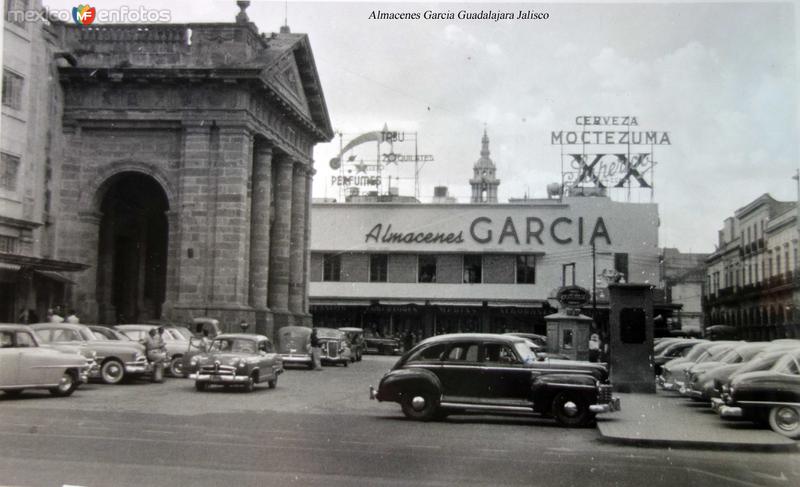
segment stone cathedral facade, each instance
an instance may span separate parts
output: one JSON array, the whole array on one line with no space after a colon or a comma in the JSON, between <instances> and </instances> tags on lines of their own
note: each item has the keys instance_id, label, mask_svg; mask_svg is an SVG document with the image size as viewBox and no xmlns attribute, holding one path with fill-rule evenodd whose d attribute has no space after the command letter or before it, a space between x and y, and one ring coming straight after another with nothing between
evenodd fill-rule
<instances>
[{"instance_id":1,"label":"stone cathedral facade","mask_svg":"<svg viewBox=\"0 0 800 487\"><path fill-rule=\"evenodd\" d=\"M82 321L108 324L162 319L186 322L203 315L218 318L225 329L238 329L238 322L246 320L256 332L272 335L276 328L288 324L308 324L309 211L313 170L313 147L334 137L308 37L283 27L279 33L261 34L242 9L234 23L60 26L64 47L73 57L57 69L63 96L62 162L58 176L57 257L89 265L89 269L75 274L71 301L82 313Z\"/></svg>"}]
</instances>

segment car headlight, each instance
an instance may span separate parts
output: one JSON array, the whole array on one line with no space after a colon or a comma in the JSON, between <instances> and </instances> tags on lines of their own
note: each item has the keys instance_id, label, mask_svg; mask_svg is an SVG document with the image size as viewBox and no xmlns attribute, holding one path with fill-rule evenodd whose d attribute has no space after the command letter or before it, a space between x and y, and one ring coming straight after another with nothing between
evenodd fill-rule
<instances>
[{"instance_id":1,"label":"car headlight","mask_svg":"<svg viewBox=\"0 0 800 487\"><path fill-rule=\"evenodd\" d=\"M190 360L190 364L193 366L197 365L199 361L199 356L193 356Z\"/></svg>"},{"instance_id":2,"label":"car headlight","mask_svg":"<svg viewBox=\"0 0 800 487\"><path fill-rule=\"evenodd\" d=\"M236 361L236 366L239 368L243 368L245 367L247 363L245 359L239 359L237 363Z\"/></svg>"},{"instance_id":3,"label":"car headlight","mask_svg":"<svg viewBox=\"0 0 800 487\"><path fill-rule=\"evenodd\" d=\"M133 361L137 362L142 360L145 359L145 355L139 352L136 352L133 358Z\"/></svg>"}]
</instances>

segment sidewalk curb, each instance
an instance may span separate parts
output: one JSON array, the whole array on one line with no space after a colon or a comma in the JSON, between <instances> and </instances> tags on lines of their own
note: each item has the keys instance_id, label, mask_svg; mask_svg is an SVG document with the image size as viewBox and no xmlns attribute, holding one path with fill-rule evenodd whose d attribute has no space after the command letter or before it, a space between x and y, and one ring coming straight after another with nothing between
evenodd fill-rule
<instances>
[{"instance_id":1,"label":"sidewalk curb","mask_svg":"<svg viewBox=\"0 0 800 487\"><path fill-rule=\"evenodd\" d=\"M696 449L720 451L740 451L763 452L797 452L800 448L798 442L786 443L759 444L749 443L726 443L706 441L676 440L637 438L607 436L598 430L600 437L598 441L605 443L640 447L665 448Z\"/></svg>"}]
</instances>

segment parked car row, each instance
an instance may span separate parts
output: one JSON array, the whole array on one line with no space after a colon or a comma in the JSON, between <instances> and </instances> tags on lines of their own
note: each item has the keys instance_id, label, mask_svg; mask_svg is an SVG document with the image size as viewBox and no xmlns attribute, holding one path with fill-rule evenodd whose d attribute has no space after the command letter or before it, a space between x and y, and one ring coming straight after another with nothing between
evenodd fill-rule
<instances>
[{"instance_id":1,"label":"parked car row","mask_svg":"<svg viewBox=\"0 0 800 487\"><path fill-rule=\"evenodd\" d=\"M657 378L657 382L664 390L675 391L695 401L706 402L723 418L749 420L770 426L775 432L794 439L800 439L800 340L782 339L768 342L722 341L709 341L691 340L680 357L674 358L663 365L662 372ZM677 342L663 346L662 352L676 346Z\"/></svg>"},{"instance_id":2,"label":"parked car row","mask_svg":"<svg viewBox=\"0 0 800 487\"><path fill-rule=\"evenodd\" d=\"M49 388L54 394L69 395L83 382L94 379L110 384L118 384L124 380L148 377L155 381L158 369L147 357L144 344L145 339L152 330L163 328L162 337L165 343L170 376L194 379L198 391L213 385L239 385L251 391L257 383L265 382L274 388L286 362L313 367L310 344L311 328L296 326L285 327L279 330L279 350L263 335L239 333L220 334L217 320L197 318L191 327L162 323L128 324L113 326L60 323L43 323L31 325L2 325L0 388L8 394L17 394L28 388ZM322 363L326 365L345 365L360 360L367 346L360 328L333 329L317 328ZM38 371L42 367L49 367L57 377ZM37 365L37 360L50 365ZM53 359L61 366L52 365Z\"/></svg>"}]
</instances>

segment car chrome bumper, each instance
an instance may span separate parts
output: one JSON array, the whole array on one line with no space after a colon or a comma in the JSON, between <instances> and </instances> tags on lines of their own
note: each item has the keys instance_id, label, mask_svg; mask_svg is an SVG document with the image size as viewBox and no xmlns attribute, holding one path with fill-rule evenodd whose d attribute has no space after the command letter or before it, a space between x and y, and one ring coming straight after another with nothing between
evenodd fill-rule
<instances>
[{"instance_id":1,"label":"car chrome bumper","mask_svg":"<svg viewBox=\"0 0 800 487\"><path fill-rule=\"evenodd\" d=\"M189 378L201 382L206 382L216 384L240 384L249 382L251 376L245 375L224 375L204 374L197 373L193 374L190 374Z\"/></svg>"},{"instance_id":2,"label":"car chrome bumper","mask_svg":"<svg viewBox=\"0 0 800 487\"><path fill-rule=\"evenodd\" d=\"M719 409L719 413L720 417L725 418L739 418L743 417L743 411L741 407L722 405Z\"/></svg>"},{"instance_id":3,"label":"car chrome bumper","mask_svg":"<svg viewBox=\"0 0 800 487\"><path fill-rule=\"evenodd\" d=\"M613 397L610 402L603 404L594 404L589 406L589 410L593 413L597 414L602 413L616 412L621 410L621 405L620 398L616 397Z\"/></svg>"},{"instance_id":4,"label":"car chrome bumper","mask_svg":"<svg viewBox=\"0 0 800 487\"><path fill-rule=\"evenodd\" d=\"M125 363L125 372L128 374L144 374L152 371L152 367L150 364L132 363Z\"/></svg>"},{"instance_id":5,"label":"car chrome bumper","mask_svg":"<svg viewBox=\"0 0 800 487\"><path fill-rule=\"evenodd\" d=\"M714 411L718 413L719 413L720 410L723 405L724 407L724 401L720 398L719 398L713 397L715 398L711 398L711 406Z\"/></svg>"},{"instance_id":6,"label":"car chrome bumper","mask_svg":"<svg viewBox=\"0 0 800 487\"><path fill-rule=\"evenodd\" d=\"M305 356L281 355L281 358L284 364L294 364L301 363L305 364L312 363L312 356Z\"/></svg>"}]
</instances>

